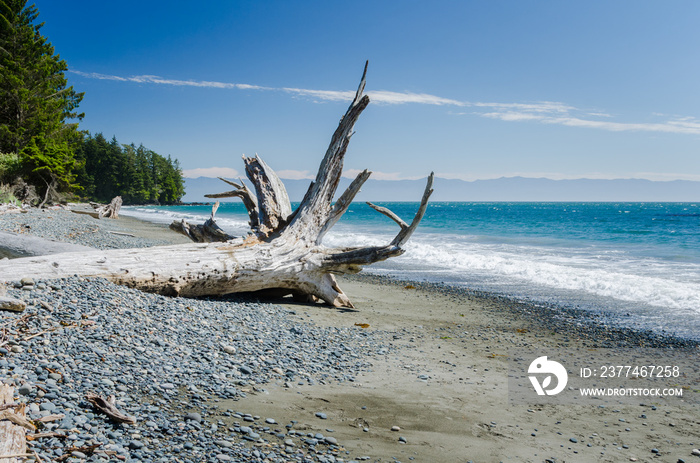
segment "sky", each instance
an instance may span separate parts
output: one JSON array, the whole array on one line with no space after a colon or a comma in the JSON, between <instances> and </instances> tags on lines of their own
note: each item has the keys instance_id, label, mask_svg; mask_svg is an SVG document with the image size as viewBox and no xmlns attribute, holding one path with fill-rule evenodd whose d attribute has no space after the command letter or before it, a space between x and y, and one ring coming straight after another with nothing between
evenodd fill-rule
<instances>
[{"instance_id":1,"label":"sky","mask_svg":"<svg viewBox=\"0 0 700 463\"><path fill-rule=\"evenodd\" d=\"M470 180L518 176L556 178L644 178L654 180L700 180L700 2L694 1L469 1L211 1L205 2L124 0L119 2L36 0L42 31L68 65L68 83L85 95L79 109L86 114L79 128L127 143L134 143L179 160L186 177L244 175L241 155L258 155L284 178L313 178L335 128L359 82L365 61L369 61L366 91L372 100L356 125L345 162L347 177L367 167L376 179L416 179L433 171L440 177Z\"/></svg>"}]
</instances>

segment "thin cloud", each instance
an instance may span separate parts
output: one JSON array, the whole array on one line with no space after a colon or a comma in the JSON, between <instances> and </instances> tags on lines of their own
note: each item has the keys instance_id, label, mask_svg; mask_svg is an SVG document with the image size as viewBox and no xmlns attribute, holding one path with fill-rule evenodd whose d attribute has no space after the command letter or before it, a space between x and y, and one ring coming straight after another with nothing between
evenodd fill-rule
<instances>
[{"instance_id":1,"label":"thin cloud","mask_svg":"<svg viewBox=\"0 0 700 463\"><path fill-rule=\"evenodd\" d=\"M371 179L378 180L387 180L391 181L404 180L414 180L424 178L426 177L421 176L405 176L398 172L390 172L390 173L378 171L371 171ZM359 169L347 169L343 172L342 176L346 178L355 180L356 176L363 171Z\"/></svg>"},{"instance_id":2,"label":"thin cloud","mask_svg":"<svg viewBox=\"0 0 700 463\"><path fill-rule=\"evenodd\" d=\"M638 172L621 175L606 173L595 172L575 175L556 172L511 172L499 174L476 175L464 174L458 174L447 172L444 173L436 172L435 176L438 178L462 180L467 181L488 180L517 177L556 180L579 180L583 179L606 180L640 179L654 181L674 181L679 180L700 181L700 175L694 174L667 173L649 172Z\"/></svg>"},{"instance_id":3,"label":"thin cloud","mask_svg":"<svg viewBox=\"0 0 700 463\"><path fill-rule=\"evenodd\" d=\"M315 175L310 172L311 171L305 170L302 171L298 170L291 170L283 170L277 171L278 177L282 179L297 180L308 179L312 180L315 179Z\"/></svg>"},{"instance_id":4,"label":"thin cloud","mask_svg":"<svg viewBox=\"0 0 700 463\"><path fill-rule=\"evenodd\" d=\"M210 167L208 168L203 168L187 169L183 170L183 176L186 178L194 178L203 177L214 178L218 177L231 178L236 178L240 176L237 170L227 167Z\"/></svg>"},{"instance_id":5,"label":"thin cloud","mask_svg":"<svg viewBox=\"0 0 700 463\"><path fill-rule=\"evenodd\" d=\"M471 114L479 116L509 122L537 122L546 124L620 132L633 131L681 134L700 135L700 122L692 117L675 117L659 122L632 123L612 121L610 115L604 112L587 112L565 103L548 101L521 103L476 102L462 101L421 93L384 91L375 91L367 93L374 102L387 105L418 104L464 108L473 108L470 112L461 111L450 113L457 115ZM353 100L355 91L342 91L322 90L282 87L267 87L248 84L190 80L168 79L152 75L144 75L127 77L78 71L69 71L85 78L144 84L180 86L203 88L266 91L275 91L322 101L336 102ZM660 113L652 113L656 117L662 117Z\"/></svg>"}]
</instances>

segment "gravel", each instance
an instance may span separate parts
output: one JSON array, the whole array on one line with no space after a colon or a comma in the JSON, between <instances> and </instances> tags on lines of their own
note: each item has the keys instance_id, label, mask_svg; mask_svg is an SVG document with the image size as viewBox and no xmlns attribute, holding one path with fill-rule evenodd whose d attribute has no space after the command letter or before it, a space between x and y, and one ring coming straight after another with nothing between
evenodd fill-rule
<instances>
[{"instance_id":1,"label":"gravel","mask_svg":"<svg viewBox=\"0 0 700 463\"><path fill-rule=\"evenodd\" d=\"M66 462L86 455L87 461L171 461L174 456L181 462L254 461L342 461L345 451L334 437L311 437L295 433L292 426L278 425L274 417L262 418L234 410L220 410L217 401L243 399L247 392L263 392L270 381L282 381L325 384L352 381L357 374L371 368L372 358L387 350L380 331L369 332L360 328L324 328L302 322L293 311L272 304L226 299L174 299L114 285L105 280L74 277L57 280L39 280L30 285L14 282L7 295L26 301L27 309L22 313L0 313L0 322L6 330L8 346L21 348L0 354L0 376L18 388L20 402L26 403L30 420L57 414L41 431L58 433L61 437L47 437L29 443L44 461L71 455ZM95 410L85 398L88 390L106 398L114 394L118 410L136 419L136 425L117 424Z\"/></svg>"},{"instance_id":2,"label":"gravel","mask_svg":"<svg viewBox=\"0 0 700 463\"><path fill-rule=\"evenodd\" d=\"M0 223L0 231L28 234L38 237L101 249L136 248L171 244L167 240L152 238L135 237L110 233L110 232L125 233L131 233L131 230L119 224L119 220L104 219L99 220L87 215L77 214L65 209L40 209L32 208L23 213L3 214Z\"/></svg>"}]
</instances>

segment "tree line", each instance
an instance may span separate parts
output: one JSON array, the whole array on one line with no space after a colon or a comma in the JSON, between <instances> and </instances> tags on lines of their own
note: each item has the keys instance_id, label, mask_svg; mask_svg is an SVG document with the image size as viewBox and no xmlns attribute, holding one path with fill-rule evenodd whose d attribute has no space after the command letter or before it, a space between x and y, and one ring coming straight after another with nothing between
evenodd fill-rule
<instances>
[{"instance_id":1,"label":"tree line","mask_svg":"<svg viewBox=\"0 0 700 463\"><path fill-rule=\"evenodd\" d=\"M163 203L168 204L179 202L184 193L184 185L179 162L168 157L164 157L142 145L120 145L115 136L108 142L101 132L93 136L87 133L75 154L79 166L76 170L77 182L81 185L83 194L102 202L108 202L114 197L120 195L126 204Z\"/></svg>"},{"instance_id":2,"label":"tree line","mask_svg":"<svg viewBox=\"0 0 700 463\"><path fill-rule=\"evenodd\" d=\"M0 0L0 183L22 182L31 186L43 197L74 194L90 200L107 201L120 194L126 203L160 202L165 203L178 202L184 194L183 180L178 162L160 155L142 146L120 145L114 138L108 143L100 133L94 136L79 130L78 123L85 115L76 111L84 95L68 85L65 73L68 65L59 56L49 41L39 32L44 23L36 23L39 13L35 5L27 6L27 0Z\"/></svg>"}]
</instances>

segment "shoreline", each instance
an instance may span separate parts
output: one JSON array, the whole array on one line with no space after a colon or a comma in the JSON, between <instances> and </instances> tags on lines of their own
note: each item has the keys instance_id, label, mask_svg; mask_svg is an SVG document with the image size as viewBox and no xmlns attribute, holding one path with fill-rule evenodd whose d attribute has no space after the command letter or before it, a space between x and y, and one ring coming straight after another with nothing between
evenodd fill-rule
<instances>
[{"instance_id":1,"label":"shoreline","mask_svg":"<svg viewBox=\"0 0 700 463\"><path fill-rule=\"evenodd\" d=\"M144 307L162 307L164 317L192 317L183 305L194 305L204 319L229 307L272 314L277 322L257 323L253 312L243 315L239 330L248 329L251 340L226 330L220 321L200 326L208 338L229 342L236 352L209 354L202 368L218 371L216 381L231 373L236 394L190 387L187 374L175 383L177 395L157 388L148 394L128 382L120 397L124 404L143 403L134 412L140 419L123 446L117 438L107 440L132 461L153 459L129 440L147 441L154 451L164 438L149 434L147 421L158 423L178 412L186 401L188 410L203 415L200 428L217 427L205 437L209 446L200 459L179 444L178 459L185 461L226 461L228 445L214 443L218 438L235 443L236 461L259 461L253 453L249 460L242 457L248 451L273 452L283 461L365 461L411 460L416 461L532 462L547 461L692 461L691 451L700 445L697 403L652 398L603 408L591 405L514 405L508 401L508 356L512 349L588 350L611 347L623 352L643 347L662 347L681 352L698 353L698 342L604 325L596 315L573 309L559 310L514 301L498 296L443 285L396 280L369 274L339 278L339 284L358 308L336 309L316 304L296 304L286 300L260 302L247 296L188 300L143 295L151 302ZM87 288L102 288L96 293L73 294L65 309L103 298L93 317L100 325L122 307L108 301L136 299L136 292L98 281L79 283ZM181 238L166 227L130 217L94 232L105 237L109 227L118 226L148 242ZM32 310L43 314L39 301L49 297L60 300L63 291L78 283L68 282L59 290L11 291L35 302ZM307 348L270 347L269 353L257 349L291 333L290 345L297 345L299 336L309 343ZM162 341L153 327L144 346L184 345L178 336ZM298 358L295 375L275 372L271 366L285 358ZM128 323L151 325L155 315L134 309ZM114 339L97 348L110 351L114 342L115 353L129 349ZM45 349L40 337L31 341L24 349ZM166 416L151 417L146 410L157 405ZM239 366L219 370L222 356ZM290 326L277 334L268 334L266 326ZM20 383L36 381L25 373L16 377ZM169 358L166 347L163 361L177 365L178 358ZM262 442L241 431L247 425ZM194 318L188 322L196 330L203 321ZM101 367L98 358L87 364L94 370ZM74 370L73 383L87 380ZM18 354L8 353L0 358L13 360ZM31 357L27 357L27 371L33 370ZM309 444L321 436L325 444ZM52 317L72 317L53 311ZM51 344L63 338L54 333ZM14 315L0 312L5 321ZM325 352L323 360L310 357ZM193 342L205 343L200 334ZM85 349L94 349L87 338ZM269 417L277 424L264 423Z\"/></svg>"}]
</instances>

